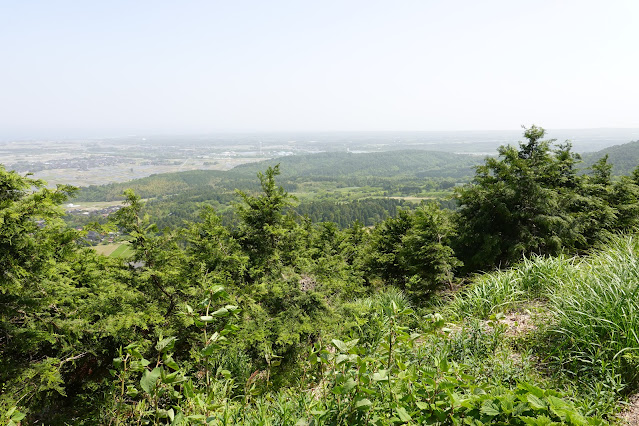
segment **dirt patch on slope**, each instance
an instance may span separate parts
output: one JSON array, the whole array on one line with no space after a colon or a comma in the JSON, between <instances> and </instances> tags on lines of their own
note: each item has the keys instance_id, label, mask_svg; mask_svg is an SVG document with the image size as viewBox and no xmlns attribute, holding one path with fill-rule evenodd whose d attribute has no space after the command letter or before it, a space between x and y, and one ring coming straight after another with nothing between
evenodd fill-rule
<instances>
[{"instance_id":1,"label":"dirt patch on slope","mask_svg":"<svg viewBox=\"0 0 639 426\"><path fill-rule=\"evenodd\" d=\"M629 400L629 404L627 408L620 414L621 419L628 425L633 426L639 426L639 394L634 394L636 395L631 396Z\"/></svg>"},{"instance_id":2,"label":"dirt patch on slope","mask_svg":"<svg viewBox=\"0 0 639 426\"><path fill-rule=\"evenodd\" d=\"M514 312L504 315L506 316L498 321L502 324L505 324L507 327L505 334L509 336L518 336L536 330L537 326L533 322L532 316L530 312L526 311L527 312Z\"/></svg>"}]
</instances>

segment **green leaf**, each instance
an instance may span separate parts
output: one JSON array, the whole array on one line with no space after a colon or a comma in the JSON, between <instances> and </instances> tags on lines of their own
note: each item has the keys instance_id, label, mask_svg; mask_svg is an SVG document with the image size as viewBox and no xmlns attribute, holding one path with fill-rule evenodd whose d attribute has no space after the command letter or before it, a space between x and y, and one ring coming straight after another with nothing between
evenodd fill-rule
<instances>
[{"instance_id":1,"label":"green leaf","mask_svg":"<svg viewBox=\"0 0 639 426\"><path fill-rule=\"evenodd\" d=\"M480 410L482 414L484 414L493 417L498 416L500 413L499 408L494 404L492 400L487 400L483 402L483 403Z\"/></svg>"},{"instance_id":2,"label":"green leaf","mask_svg":"<svg viewBox=\"0 0 639 426\"><path fill-rule=\"evenodd\" d=\"M348 342L344 342L333 338L332 342L335 347L341 352L343 353L347 353L356 346L359 341L359 339L355 339Z\"/></svg>"},{"instance_id":3,"label":"green leaf","mask_svg":"<svg viewBox=\"0 0 639 426\"><path fill-rule=\"evenodd\" d=\"M176 339L175 337L169 337L159 341L156 345L156 349L160 352L162 352L166 349L167 350L171 350L173 347L175 343Z\"/></svg>"},{"instance_id":4,"label":"green leaf","mask_svg":"<svg viewBox=\"0 0 639 426\"><path fill-rule=\"evenodd\" d=\"M515 399L514 395L506 395L508 396L504 396L501 400L501 408L505 414L509 414L513 412Z\"/></svg>"},{"instance_id":5,"label":"green leaf","mask_svg":"<svg viewBox=\"0 0 639 426\"><path fill-rule=\"evenodd\" d=\"M164 361L163 361L165 365L174 370L178 370L179 369L179 365L177 363L172 357L173 356L167 356Z\"/></svg>"},{"instance_id":6,"label":"green leaf","mask_svg":"<svg viewBox=\"0 0 639 426\"><path fill-rule=\"evenodd\" d=\"M204 415L198 414L188 415L187 418L189 420L205 420L206 418L206 416Z\"/></svg>"},{"instance_id":7,"label":"green leaf","mask_svg":"<svg viewBox=\"0 0 639 426\"><path fill-rule=\"evenodd\" d=\"M215 343L211 343L204 348L200 351L201 355L206 357L211 355L217 350L222 347L220 346L222 345Z\"/></svg>"},{"instance_id":8,"label":"green leaf","mask_svg":"<svg viewBox=\"0 0 639 426\"><path fill-rule=\"evenodd\" d=\"M353 378L350 378L344 383L343 388L345 393L351 392L350 391L354 388L355 388L357 384Z\"/></svg>"},{"instance_id":9,"label":"green leaf","mask_svg":"<svg viewBox=\"0 0 639 426\"><path fill-rule=\"evenodd\" d=\"M240 327L236 325L232 324L227 324L224 328L220 333L220 334L224 336L239 331Z\"/></svg>"},{"instance_id":10,"label":"green leaf","mask_svg":"<svg viewBox=\"0 0 639 426\"><path fill-rule=\"evenodd\" d=\"M211 336L208 340L209 343L213 343L219 341L217 340L222 340L224 339L220 339L220 333L216 332L211 335Z\"/></svg>"},{"instance_id":11,"label":"green leaf","mask_svg":"<svg viewBox=\"0 0 639 426\"><path fill-rule=\"evenodd\" d=\"M22 412L17 411L15 412L14 412L10 419L11 420L17 423L24 419L26 417L26 413L22 413Z\"/></svg>"},{"instance_id":12,"label":"green leaf","mask_svg":"<svg viewBox=\"0 0 639 426\"><path fill-rule=\"evenodd\" d=\"M528 383L523 382L518 384L518 387L538 397L539 398L543 398L544 396L544 391L540 388L535 386Z\"/></svg>"},{"instance_id":13,"label":"green leaf","mask_svg":"<svg viewBox=\"0 0 639 426\"><path fill-rule=\"evenodd\" d=\"M337 339L333 339L332 342L333 344L339 351L344 352L348 352L348 348L346 344L342 341Z\"/></svg>"},{"instance_id":14,"label":"green leaf","mask_svg":"<svg viewBox=\"0 0 639 426\"><path fill-rule=\"evenodd\" d=\"M428 403L421 401L416 401L415 404L420 410L425 410L430 408L430 406Z\"/></svg>"},{"instance_id":15,"label":"green leaf","mask_svg":"<svg viewBox=\"0 0 639 426\"><path fill-rule=\"evenodd\" d=\"M194 398L195 396L195 392L193 384L189 379L184 385L184 395L188 398Z\"/></svg>"},{"instance_id":16,"label":"green leaf","mask_svg":"<svg viewBox=\"0 0 639 426\"><path fill-rule=\"evenodd\" d=\"M163 369L161 377L162 382L166 384L170 384L176 382L178 379L179 370L174 372L166 375Z\"/></svg>"},{"instance_id":17,"label":"green leaf","mask_svg":"<svg viewBox=\"0 0 639 426\"><path fill-rule=\"evenodd\" d=\"M365 398L360 398L362 399L357 399L355 403L355 407L356 409L361 411L365 411L369 410L372 405L372 403L369 399Z\"/></svg>"},{"instance_id":18,"label":"green leaf","mask_svg":"<svg viewBox=\"0 0 639 426\"><path fill-rule=\"evenodd\" d=\"M405 409L404 407L398 407L396 410L397 413L400 419L404 422L408 422L412 420L412 418Z\"/></svg>"},{"instance_id":19,"label":"green leaf","mask_svg":"<svg viewBox=\"0 0 639 426\"><path fill-rule=\"evenodd\" d=\"M224 307L217 310L210 314L214 317L223 317L228 315L229 314L229 310L226 308Z\"/></svg>"},{"instance_id":20,"label":"green leaf","mask_svg":"<svg viewBox=\"0 0 639 426\"><path fill-rule=\"evenodd\" d=\"M571 406L568 402L562 399L555 396L549 395L546 399L552 407L565 409L566 408L570 408Z\"/></svg>"},{"instance_id":21,"label":"green leaf","mask_svg":"<svg viewBox=\"0 0 639 426\"><path fill-rule=\"evenodd\" d=\"M566 415L565 421L571 424L578 425L594 424L598 424L596 423L590 423L580 414L573 409L572 411L567 411L567 409L565 413ZM592 420L594 419L590 419L588 420Z\"/></svg>"},{"instance_id":22,"label":"green leaf","mask_svg":"<svg viewBox=\"0 0 639 426\"><path fill-rule=\"evenodd\" d=\"M361 386L360 386L358 390L358 392L367 393L365 394L372 395L376 395L377 393L377 392L371 389Z\"/></svg>"},{"instance_id":23,"label":"green leaf","mask_svg":"<svg viewBox=\"0 0 639 426\"><path fill-rule=\"evenodd\" d=\"M332 393L336 395L341 395L345 393L343 386L339 385L341 386L334 386L331 390Z\"/></svg>"},{"instance_id":24,"label":"green leaf","mask_svg":"<svg viewBox=\"0 0 639 426\"><path fill-rule=\"evenodd\" d=\"M341 354L337 356L335 361L337 365L340 365L349 359L349 356L345 354Z\"/></svg>"},{"instance_id":25,"label":"green leaf","mask_svg":"<svg viewBox=\"0 0 639 426\"><path fill-rule=\"evenodd\" d=\"M534 418L532 417L520 416L520 419L524 421L526 425L537 426L543 426L560 425L560 423L556 423L554 422L549 418L545 416L539 416Z\"/></svg>"},{"instance_id":26,"label":"green leaf","mask_svg":"<svg viewBox=\"0 0 639 426\"><path fill-rule=\"evenodd\" d=\"M141 359L143 358L140 352L138 351L137 346L134 346L128 349L127 348L127 353L129 353L133 358L137 359Z\"/></svg>"},{"instance_id":27,"label":"green leaf","mask_svg":"<svg viewBox=\"0 0 639 426\"><path fill-rule=\"evenodd\" d=\"M128 385L127 387L126 394L131 397L134 398L139 394L139 391L132 385Z\"/></svg>"},{"instance_id":28,"label":"green leaf","mask_svg":"<svg viewBox=\"0 0 639 426\"><path fill-rule=\"evenodd\" d=\"M456 393L449 390L450 391L447 391L449 398L451 402L451 406L454 408L461 406L464 401L464 400L461 396Z\"/></svg>"},{"instance_id":29,"label":"green leaf","mask_svg":"<svg viewBox=\"0 0 639 426\"><path fill-rule=\"evenodd\" d=\"M122 358L120 357L116 358L114 358L113 361L114 366L118 369L122 368L123 362Z\"/></svg>"},{"instance_id":30,"label":"green leaf","mask_svg":"<svg viewBox=\"0 0 639 426\"><path fill-rule=\"evenodd\" d=\"M218 297L224 294L222 293L225 293L224 288L224 287L220 285L216 285L210 288L212 289L210 290L212 298L213 297Z\"/></svg>"},{"instance_id":31,"label":"green leaf","mask_svg":"<svg viewBox=\"0 0 639 426\"><path fill-rule=\"evenodd\" d=\"M527 399L533 408L538 410L547 408L546 404L541 399L536 396L532 394L527 394Z\"/></svg>"},{"instance_id":32,"label":"green leaf","mask_svg":"<svg viewBox=\"0 0 639 426\"><path fill-rule=\"evenodd\" d=\"M565 401L557 397L551 395L546 398L549 404L551 411L556 415L563 421L566 421L567 415L571 410L572 407Z\"/></svg>"},{"instance_id":33,"label":"green leaf","mask_svg":"<svg viewBox=\"0 0 639 426\"><path fill-rule=\"evenodd\" d=\"M527 404L523 402L519 402L514 408L512 414L512 416L519 416L525 412L529 410L528 404Z\"/></svg>"},{"instance_id":34,"label":"green leaf","mask_svg":"<svg viewBox=\"0 0 639 426\"><path fill-rule=\"evenodd\" d=\"M375 372L372 376L372 379L375 381L387 381L388 379L388 371L386 370L379 370L379 372Z\"/></svg>"},{"instance_id":35,"label":"green leaf","mask_svg":"<svg viewBox=\"0 0 639 426\"><path fill-rule=\"evenodd\" d=\"M149 361L144 359L145 363L141 361L132 361L130 364L130 369L131 371L140 372L145 370L146 365L148 365Z\"/></svg>"},{"instance_id":36,"label":"green leaf","mask_svg":"<svg viewBox=\"0 0 639 426\"><path fill-rule=\"evenodd\" d=\"M150 394L155 387L157 381L161 375L162 371L161 367L156 367L151 371L145 370L145 371L141 380L140 385L144 391Z\"/></svg>"},{"instance_id":37,"label":"green leaf","mask_svg":"<svg viewBox=\"0 0 639 426\"><path fill-rule=\"evenodd\" d=\"M450 368L446 358L442 358L439 363L439 367L442 371L443 372L448 372Z\"/></svg>"}]
</instances>

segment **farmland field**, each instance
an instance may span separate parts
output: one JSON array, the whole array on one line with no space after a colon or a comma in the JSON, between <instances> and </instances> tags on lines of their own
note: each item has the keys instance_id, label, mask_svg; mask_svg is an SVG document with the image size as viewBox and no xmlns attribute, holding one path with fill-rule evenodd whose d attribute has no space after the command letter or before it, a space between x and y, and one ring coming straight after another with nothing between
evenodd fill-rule
<instances>
[{"instance_id":1,"label":"farmland field","mask_svg":"<svg viewBox=\"0 0 639 426\"><path fill-rule=\"evenodd\" d=\"M109 257L120 258L126 258L130 257L133 253L133 251L130 245L125 243L123 244L122 244L113 251L109 256Z\"/></svg>"},{"instance_id":2,"label":"farmland field","mask_svg":"<svg viewBox=\"0 0 639 426\"><path fill-rule=\"evenodd\" d=\"M133 252L129 244L125 243L114 243L110 244L107 244L95 246L94 249L100 254L108 257L119 258L127 258L131 256Z\"/></svg>"}]
</instances>

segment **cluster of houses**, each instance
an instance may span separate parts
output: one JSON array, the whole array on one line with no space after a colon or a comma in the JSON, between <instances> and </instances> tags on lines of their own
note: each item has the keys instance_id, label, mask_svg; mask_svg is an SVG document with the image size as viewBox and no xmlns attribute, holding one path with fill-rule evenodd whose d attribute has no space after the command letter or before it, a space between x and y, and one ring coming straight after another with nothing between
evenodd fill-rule
<instances>
[{"instance_id":1,"label":"cluster of houses","mask_svg":"<svg viewBox=\"0 0 639 426\"><path fill-rule=\"evenodd\" d=\"M134 164L137 162L133 159L128 159L124 157L119 157L107 155L94 156L59 159L51 159L47 161L21 161L13 164L9 167L18 172L35 172L52 169L67 169L88 170L94 168L112 166L118 164Z\"/></svg>"},{"instance_id":2,"label":"cluster of houses","mask_svg":"<svg viewBox=\"0 0 639 426\"><path fill-rule=\"evenodd\" d=\"M109 206L101 208L90 207L84 208L80 205L76 205L72 203L65 205L67 214L90 216L99 216L105 218L122 208L122 205L117 205Z\"/></svg>"}]
</instances>

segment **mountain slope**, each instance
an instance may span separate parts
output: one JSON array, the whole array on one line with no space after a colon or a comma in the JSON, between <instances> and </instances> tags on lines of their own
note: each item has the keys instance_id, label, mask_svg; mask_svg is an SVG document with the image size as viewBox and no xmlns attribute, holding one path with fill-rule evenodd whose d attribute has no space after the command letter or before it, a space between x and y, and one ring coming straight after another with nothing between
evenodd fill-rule
<instances>
[{"instance_id":1,"label":"mountain slope","mask_svg":"<svg viewBox=\"0 0 639 426\"><path fill-rule=\"evenodd\" d=\"M607 154L609 155L608 162L613 165L612 173L615 175L629 175L639 164L639 141L633 141L628 143L614 146L592 153L583 154L584 167L590 166Z\"/></svg>"},{"instance_id":2,"label":"mountain slope","mask_svg":"<svg viewBox=\"0 0 639 426\"><path fill-rule=\"evenodd\" d=\"M257 189L256 174L280 163L281 176L280 181L285 186L291 182L309 181L314 179L323 180L331 180L379 178L460 178L473 176L473 167L483 162L483 157L477 156L425 151L394 151L388 152L355 154L346 152L313 154L284 157L242 165L228 171L193 171L159 174L128 182L83 188L76 201L111 201L121 199L124 189L131 188L143 198L151 198L182 193L193 190L200 191L207 188L233 192L235 188L244 189Z\"/></svg>"},{"instance_id":3,"label":"mountain slope","mask_svg":"<svg viewBox=\"0 0 639 426\"><path fill-rule=\"evenodd\" d=\"M483 156L478 156L427 151L409 150L368 153L326 153L298 156L283 157L262 162L241 165L229 171L230 175L237 173L243 174L252 171L253 174L268 167L280 163L283 177L315 176L320 177L359 177L363 176L384 177L459 177L472 175L472 167L483 163Z\"/></svg>"}]
</instances>

